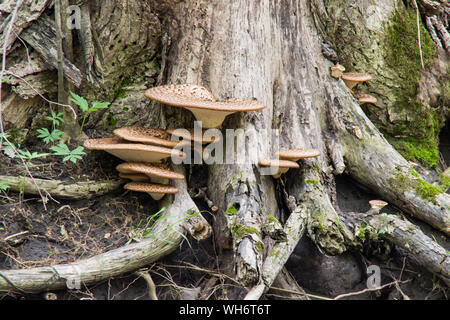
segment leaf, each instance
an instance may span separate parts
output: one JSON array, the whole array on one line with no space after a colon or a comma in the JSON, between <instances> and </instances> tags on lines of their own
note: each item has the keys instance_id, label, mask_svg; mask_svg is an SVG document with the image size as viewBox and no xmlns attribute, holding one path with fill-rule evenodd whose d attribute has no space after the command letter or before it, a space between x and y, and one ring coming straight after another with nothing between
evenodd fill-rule
<instances>
[{"instance_id":1,"label":"leaf","mask_svg":"<svg viewBox=\"0 0 450 320\"><path fill-rule=\"evenodd\" d=\"M0 181L0 191L1 191L5 192L10 186L8 182L6 181Z\"/></svg>"},{"instance_id":2,"label":"leaf","mask_svg":"<svg viewBox=\"0 0 450 320\"><path fill-rule=\"evenodd\" d=\"M66 156L63 158L63 162L70 160L71 162L76 163L76 161L81 159L83 155L87 154L83 151L85 149L81 146L78 146L78 147L71 151L69 149L67 145L65 144L58 144L60 145L50 147L50 149L54 151L53 155L59 155Z\"/></svg>"},{"instance_id":3,"label":"leaf","mask_svg":"<svg viewBox=\"0 0 450 320\"><path fill-rule=\"evenodd\" d=\"M70 101L74 102L77 106L78 105L83 112L87 112L89 108L88 102L83 97L79 96L71 91L70 90L70 94L72 95L72 98L70 98Z\"/></svg>"},{"instance_id":4,"label":"leaf","mask_svg":"<svg viewBox=\"0 0 450 320\"><path fill-rule=\"evenodd\" d=\"M54 151L54 155L65 155L63 156L70 154L70 151L67 145L62 143L55 146L50 147L51 150Z\"/></svg>"},{"instance_id":5,"label":"leaf","mask_svg":"<svg viewBox=\"0 0 450 320\"><path fill-rule=\"evenodd\" d=\"M11 76L7 76L2 79L2 83L5 83L10 80Z\"/></svg>"},{"instance_id":6,"label":"leaf","mask_svg":"<svg viewBox=\"0 0 450 320\"><path fill-rule=\"evenodd\" d=\"M109 102L98 102L94 101L93 103L92 101L92 107L87 111L92 112L99 110L100 109L108 108L110 104Z\"/></svg>"}]
</instances>

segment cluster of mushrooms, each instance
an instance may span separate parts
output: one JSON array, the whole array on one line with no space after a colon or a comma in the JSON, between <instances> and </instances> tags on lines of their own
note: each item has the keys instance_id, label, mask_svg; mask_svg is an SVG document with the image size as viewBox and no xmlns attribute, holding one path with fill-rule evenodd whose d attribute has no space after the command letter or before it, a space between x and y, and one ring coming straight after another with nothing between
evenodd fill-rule
<instances>
[{"instance_id":1,"label":"cluster of mushrooms","mask_svg":"<svg viewBox=\"0 0 450 320\"><path fill-rule=\"evenodd\" d=\"M120 177L132 180L123 187L128 190L149 193L154 200L159 200L166 194L174 194L179 191L175 186L169 185L170 179L185 179L182 174L172 171L166 160L170 157L175 157L183 159L187 156L184 152L174 147L189 145L195 150L193 143L203 144L217 141L194 136L194 129L185 130L150 128L131 126L114 130L114 137L95 139L87 139L84 143L85 148L91 150L103 150L125 161L116 167ZM204 128L219 128L228 115L238 112L254 111L263 109L267 106L254 99L230 99L223 101L217 101L213 94L205 87L192 84L183 84L179 85L169 84L148 89L145 93L146 97L166 105L186 108L193 113L197 121L201 121ZM290 168L298 168L298 159L320 156L320 152L314 149L294 149L290 150L282 150L276 154L279 159L262 160L258 163L260 167L270 168L274 178L278 178ZM176 136L178 140L173 140L171 136ZM187 134L180 134L180 132L187 132Z\"/></svg>"},{"instance_id":2,"label":"cluster of mushrooms","mask_svg":"<svg viewBox=\"0 0 450 320\"><path fill-rule=\"evenodd\" d=\"M362 73L349 72L345 73L345 67L339 64L330 67L332 76L337 79L341 78L345 83L348 88L352 94L359 102L361 104L367 103L376 104L377 100L375 97L369 94L361 93L354 93L353 88L359 83L369 81L373 79L371 75Z\"/></svg>"}]
</instances>

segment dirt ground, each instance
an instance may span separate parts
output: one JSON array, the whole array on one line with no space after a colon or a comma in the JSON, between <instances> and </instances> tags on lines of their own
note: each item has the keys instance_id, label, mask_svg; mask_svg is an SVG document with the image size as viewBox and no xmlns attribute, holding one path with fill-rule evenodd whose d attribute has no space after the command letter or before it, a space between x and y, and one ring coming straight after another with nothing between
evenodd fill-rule
<instances>
[{"instance_id":1,"label":"dirt ground","mask_svg":"<svg viewBox=\"0 0 450 320\"><path fill-rule=\"evenodd\" d=\"M146 223L148 217L159 210L158 203L145 194L129 192L120 188L106 195L80 200L54 199L49 201L44 209L41 197L12 192L0 193L0 269L27 268L65 263L90 257L126 244L139 236L139 222ZM176 251L146 268L150 273L156 285L159 299L222 299L235 284L218 270L217 257L219 253L214 245L214 236L201 242L187 238ZM358 253L351 253L366 264L376 263L383 269L383 283L398 279L412 278L411 282L402 286L403 292L413 299L447 299L448 289L440 287L432 274L417 267L413 257L398 249L393 248L385 255L366 251L364 257ZM122 161L102 152L90 152L75 165L54 157L43 160L33 160L29 170L35 178L54 179L67 181L119 179L114 167ZM4 295L0 299L45 299L51 297L62 300L81 299L113 300L128 299L149 299L147 282L134 272L78 290L70 290L26 296L16 295ZM342 211L365 212L368 208L368 201L378 197L347 177L337 177L337 193L339 205ZM0 175L20 176L26 174L20 162L0 153ZM362 299L400 299L400 291L390 287L377 293L370 293L356 297ZM192 178L188 183L190 188L204 187L206 171L200 166L194 166ZM424 224L413 221L449 251L450 245L446 237L433 230ZM311 287L297 279L308 293L322 294L318 287ZM447 140L441 151L449 164L450 146ZM209 210L202 199L194 199L200 210ZM385 211L389 213L402 214L398 208L388 206ZM30 143L30 150L39 151L39 146ZM295 274L296 265L291 263L290 272ZM359 286L363 286L366 277L362 274ZM213 215L203 214L212 223ZM278 296L268 294L265 298L274 299ZM308 246L305 239L298 246ZM308 255L318 255L310 251ZM314 283L320 287L324 283Z\"/></svg>"}]
</instances>

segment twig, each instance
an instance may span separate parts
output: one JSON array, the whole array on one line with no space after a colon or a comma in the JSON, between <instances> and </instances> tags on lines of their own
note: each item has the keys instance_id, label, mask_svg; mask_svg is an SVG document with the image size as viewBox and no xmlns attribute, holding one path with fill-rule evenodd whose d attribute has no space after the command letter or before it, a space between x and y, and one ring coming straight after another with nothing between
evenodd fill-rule
<instances>
[{"instance_id":1,"label":"twig","mask_svg":"<svg viewBox=\"0 0 450 320\"><path fill-rule=\"evenodd\" d=\"M416 0L413 0L414 5L416 10L416 19L417 25L418 43L421 64L423 70L424 66L422 51L421 45L420 28L420 15L418 7Z\"/></svg>"},{"instance_id":2,"label":"twig","mask_svg":"<svg viewBox=\"0 0 450 320\"><path fill-rule=\"evenodd\" d=\"M360 291L347 293L336 296L333 300L338 300L345 297L353 296L362 294L368 292L377 291L389 286L396 285L398 285L398 283L406 283L411 281L411 279L410 279L402 281L398 280L396 280L394 281L383 285L378 287L372 288L367 288Z\"/></svg>"},{"instance_id":3,"label":"twig","mask_svg":"<svg viewBox=\"0 0 450 320\"><path fill-rule=\"evenodd\" d=\"M156 287L149 273L150 272L139 271L135 273L143 278L147 283L149 288L149 296L151 300L158 300L158 298L156 292Z\"/></svg>"}]
</instances>

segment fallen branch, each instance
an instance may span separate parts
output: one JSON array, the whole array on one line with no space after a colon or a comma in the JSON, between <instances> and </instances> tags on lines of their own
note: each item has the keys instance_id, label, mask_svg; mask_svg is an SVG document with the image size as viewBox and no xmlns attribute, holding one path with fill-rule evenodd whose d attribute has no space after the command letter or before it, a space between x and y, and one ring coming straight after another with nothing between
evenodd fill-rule
<instances>
[{"instance_id":1,"label":"fallen branch","mask_svg":"<svg viewBox=\"0 0 450 320\"><path fill-rule=\"evenodd\" d=\"M84 181L73 183L69 183L59 180L50 180L25 177L0 176L0 180L8 184L10 190L17 192L23 192L27 194L32 194L39 195L41 190L43 190L52 196L56 197L78 199L90 198L90 197L103 195L110 192L118 189L124 182L123 180Z\"/></svg>"}]
</instances>

